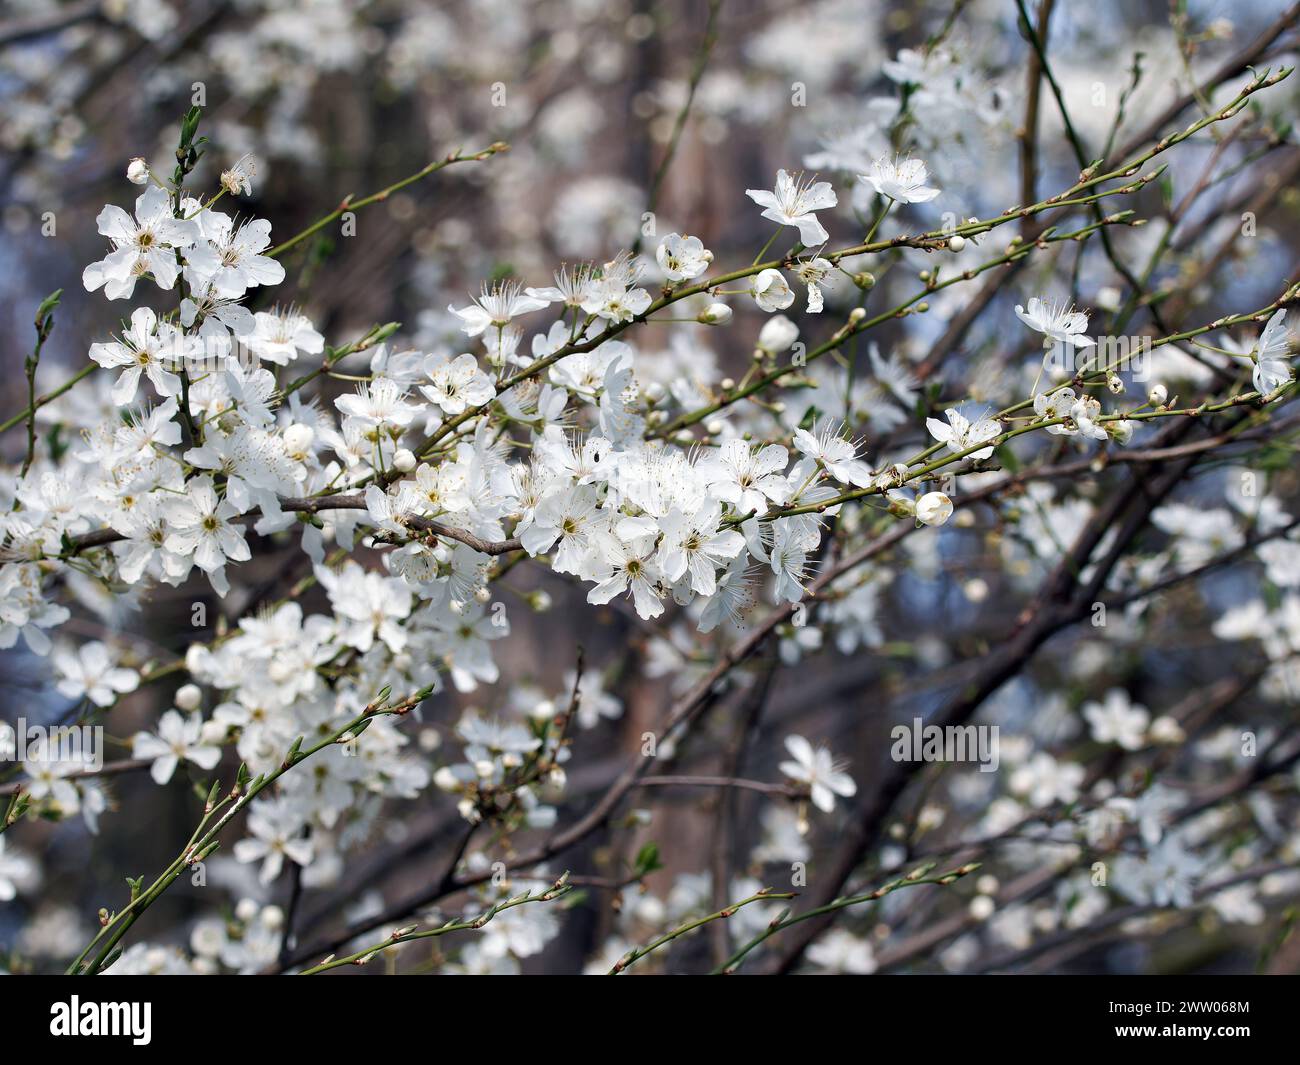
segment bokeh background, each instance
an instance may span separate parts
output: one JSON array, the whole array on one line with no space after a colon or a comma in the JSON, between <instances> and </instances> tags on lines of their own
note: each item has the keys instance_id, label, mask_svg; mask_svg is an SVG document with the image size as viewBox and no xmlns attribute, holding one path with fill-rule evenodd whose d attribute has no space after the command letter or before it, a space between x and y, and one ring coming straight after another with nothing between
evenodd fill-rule
<instances>
[{"instance_id":1,"label":"bokeh background","mask_svg":"<svg viewBox=\"0 0 1300 1065\"><path fill-rule=\"evenodd\" d=\"M256 160L254 192L240 210L270 219L282 240L351 196L373 193L451 151L508 142L508 154L446 171L358 214L355 237L329 227L287 259L288 279L274 294L305 309L330 344L343 344L378 322L401 321L403 343L429 351L458 341L447 307L495 276L545 284L559 262L607 258L636 241L652 205L654 231L698 234L720 264L748 264L767 235L744 189L770 187L777 167L822 172L841 188L831 233L860 236L866 201L855 197L845 162L890 150L889 110L911 50L945 29L953 4L875 0L725 0L713 14L704 0L373 0L9 0L0 17L0 411L22 409L33 309L51 289L66 290L41 367L40 387L51 388L84 364L88 344L116 328L115 306L82 291L80 270L100 253L94 218L105 203L127 204L134 194L123 173L134 155L167 172L180 115L198 99L210 147L193 180L201 186L247 152ZM781 738L793 730L824 738L867 781L888 755L881 736L948 695L992 633L1004 632L1044 569L1026 535L999 527L907 548L908 570L882 574L859 640L821 648L815 630L788 634L759 670L767 700L747 758L746 776L775 780ZM512 607L512 639L496 649L504 681L470 695L440 694L429 721L446 725L468 704L495 710L561 692L580 643L624 713L578 739L569 802L596 794L695 671L702 652L689 623L655 634L626 610L587 608L580 590L536 567L518 569L508 582L520 593L543 587L556 604L545 616ZM1128 103L1120 142L1280 17L1283 1L1057 3L1049 38L1057 75L1086 142L1104 143L1139 52L1145 76ZM962 62L958 86L914 101L916 125L905 133L943 191L936 201L891 215L881 233L996 212L1021 201L1018 149L1029 51L1007 0L960 3L945 44ZM1158 714L1234 675L1208 628L1241 589L1231 572L1204 592L1157 608L1170 616L1141 641L1114 630L1066 634L996 699L995 720L1041 736L1078 727L1077 704L1117 685ZM189 810L146 782L125 777L110 786L115 812L93 837L76 823L36 830L47 875L39 898L0 908L0 944L47 968L87 937L94 908L122 891L122 878L161 867L190 828ZM225 603L190 587L112 602L86 586L70 635L119 641L140 664L169 662L308 562L293 545L261 553ZM1116 280L1102 255L1034 262L981 313L931 385L990 403L1023 385L1034 338L1008 328L1013 305L1065 275L1088 307ZM1288 186L1259 215L1257 239L1236 243L1208 272L1177 257L1151 281L1195 307L1197 321L1267 303L1294 269L1300 197ZM446 801L415 804L384 823L385 840L303 904L310 928L403 893L435 875L459 827ZM1082 971L1198 970L1300 965L1295 949L1259 960L1280 929L1277 907L1263 925L1230 925L1210 917L1172 923L1167 934L1103 942L1053 963ZM1217 248L1267 182L1293 186L1300 156L1285 121L1266 120L1223 151L1240 165L1186 222L1184 249ZM743 371L764 316L738 304L737 326L715 331L654 326L639 335L639 373L713 381ZM709 869L722 797L660 789L654 832L666 867L649 882L665 896L682 875ZM247 895L284 903L285 882L263 890L247 870L216 862L210 888L179 888L141 922L142 936L183 943L188 919ZM53 691L48 663L18 649L0 654L0 716L57 719L69 706ZM931 312L872 334L881 351L921 367L972 297L964 286L937 297ZM530 971L577 972L617 919L609 896L596 890ZM1079 171L1053 106L1043 101L1039 196L1070 184ZM1294 726L1295 703L1246 695L1206 721ZM726 842L740 864L761 835L759 796L731 795ZM114 712L109 731L127 737L171 704L165 683L132 694ZM694 772L715 770L734 742L743 701L705 730L689 760ZM922 950L906 964L954 971L1012 946L979 932L958 951ZM599 836L564 862L573 868L613 868L651 834L634 832L616 843ZM1177 153L1169 181L1183 192L1218 146L1208 137ZM957 790L945 825L923 825L926 845L974 818L986 797ZM881 301L913 280L928 258L907 252L878 278ZM854 402L871 455L895 430L863 393ZM1158 235L1154 226L1114 233L1121 256L1138 263ZM928 807L923 794L901 808L897 836L907 842ZM689 93L694 101L661 187L655 177ZM1260 67L1295 59L1293 32L1265 50ZM1290 452L1272 470L1274 492L1295 495ZM1296 90L1289 82L1266 106L1294 113ZM66 402L107 402L95 378ZM843 317L829 312L804 338L816 343ZM847 309L860 295L842 283L827 309ZM684 967L711 948L704 937L681 948ZM1157 209L1163 192L1154 186L1130 206ZM927 900L913 919L920 929L942 903ZM192 605L208 604L207 626L191 625ZM9 433L6 459L22 445Z\"/></svg>"}]
</instances>

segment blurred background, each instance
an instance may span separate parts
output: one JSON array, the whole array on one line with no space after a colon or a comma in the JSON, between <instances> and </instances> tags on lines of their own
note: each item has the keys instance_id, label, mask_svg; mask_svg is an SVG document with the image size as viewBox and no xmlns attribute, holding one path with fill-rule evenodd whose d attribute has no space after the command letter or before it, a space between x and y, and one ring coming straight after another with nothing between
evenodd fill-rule
<instances>
[{"instance_id":1,"label":"blurred background","mask_svg":"<svg viewBox=\"0 0 1300 1065\"><path fill-rule=\"evenodd\" d=\"M883 152L905 147L927 161L940 198L890 214L881 235L999 212L1024 200L1018 157L1029 52L1012 1L814 0L796 5L760 0L480 0L444 3L415 0L8 0L0 19L0 413L22 409L35 306L54 288L65 290L38 384L51 389L85 364L88 345L118 328L117 306L82 290L80 272L103 248L93 220L105 203L131 204L126 164L136 155L169 174L180 115L199 102L209 147L190 185L212 189L220 172L247 153L256 162L252 196L239 203L285 240L349 197L368 196L452 151L508 142L508 153L441 172L357 214L355 237L328 226L284 259L289 276L274 298L303 308L330 344L345 344L380 322L402 322L397 348L450 349L464 342L447 310L488 279L509 276L545 286L558 263L597 260L670 231L699 235L721 266L748 264L768 235L744 189L771 188L777 168L819 173L839 188L841 207L824 220L836 241L861 237L870 216L852 178ZM935 707L1018 610L1045 570L1032 535L994 523L961 536L909 540L897 567L878 569L837 635L789 631L729 708L692 740L691 772L723 767L754 692L764 693L762 717L746 754L745 776L774 780L789 731L822 737L866 781L886 759L888 726ZM580 645L623 714L578 738L568 800L580 811L640 745L640 738L711 653L683 618L655 633L625 609L586 607L582 590L536 566L510 574L512 638L494 648L503 683L434 699L428 725L445 729L467 705L498 711L561 695ZM1266 304L1295 269L1297 151L1289 125L1297 97L1293 78L1264 103L1270 113L1227 148L1202 138L1172 156L1167 191L1155 185L1126 205L1150 213L1185 192L1218 150L1226 176L1184 221L1186 244L1150 282L1186 302L1197 321ZM1049 41L1057 75L1082 137L1100 155L1124 97L1120 143L1277 20L1285 2L1067 2L1055 4ZM1118 685L1157 714L1230 675L1235 665L1207 656L1213 619L1243 594L1235 575L1165 612L1154 634L1126 641L1124 627L1065 635L995 700L985 719L1038 738L1078 733L1078 703ZM191 828L189 807L129 774L108 786L114 813L93 836L78 823L36 829L46 873L40 897L0 907L0 945L48 968L87 938L93 909L122 893L122 878L162 867ZM935 376L926 360L973 297L965 285L936 296L930 313L873 332L877 353L915 371L924 394L994 405L1032 380L1033 335L1009 328L1012 306L1050 286L1071 285L1082 307L1103 307L1118 279L1102 254L1037 259L987 305ZM166 664L258 602L276 582L309 568L296 544L266 545L224 603L189 586L111 602L87 581L68 635L119 642L136 665ZM764 836L762 797L658 789L654 830L593 839L564 860L565 867L614 871L647 839L657 839L665 867L648 882L663 897L709 867L724 801L738 868ZM308 892L306 929L400 896L440 872L459 822L444 799L404 807L335 879ZM1159 935L1103 944L1061 959L1059 967L1095 971L1252 970L1276 924L1238 925L1199 916ZM743 373L764 315L736 300L738 325L725 331L653 326L637 334L639 377L709 383ZM0 717L56 720L71 708L53 689L48 662L16 649L0 654ZM566 916L565 934L526 970L577 972L621 919L612 893L599 891ZM214 905L212 890L180 886L141 923L146 939L185 944L187 920ZM1074 182L1080 168L1047 99L1040 115L1040 198ZM864 377L846 402L874 460L897 427ZM124 698L108 724L120 738L157 719L175 687L164 681ZM905 964L951 971L1013 947L996 937L910 954ZM260 888L247 868L217 862L212 877L228 907L245 895L284 905L287 883ZM1249 694L1223 708L1212 724L1295 721L1295 703ZM977 819L989 796L954 783L941 802L950 823L924 826L926 843ZM919 48L939 34L947 57L914 94L905 130L893 122ZM929 257L906 251L882 270L872 301L906 293ZM1235 243L1207 272L1200 247L1216 248L1241 225L1241 209L1271 180L1255 238ZM828 336L862 295L841 277L822 322L801 321L809 346ZM1155 226L1114 232L1120 256L1140 264L1160 233ZM94 376L43 414L54 425L65 403L107 403L107 382ZM896 842L907 856L929 796L901 808ZM1274 494L1295 496L1290 452L1270 474ZM1260 67L1295 58L1293 32L1263 50ZM555 599L549 615L513 606L538 588ZM670 169L655 177L692 93ZM681 948L686 967L711 949L704 938ZM1224 767L1207 757L1190 779L1210 779ZM23 445L13 432L2 443L10 462ZM198 600L208 606L205 626L190 623ZM984 254L972 245L957 261L976 265ZM1140 88L1126 98L1139 52Z\"/></svg>"}]
</instances>

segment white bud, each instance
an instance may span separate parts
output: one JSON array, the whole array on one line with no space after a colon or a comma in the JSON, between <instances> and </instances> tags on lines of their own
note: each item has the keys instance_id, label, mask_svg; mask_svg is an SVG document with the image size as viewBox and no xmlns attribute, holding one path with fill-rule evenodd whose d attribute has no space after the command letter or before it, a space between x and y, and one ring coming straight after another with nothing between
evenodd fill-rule
<instances>
[{"instance_id":1,"label":"white bud","mask_svg":"<svg viewBox=\"0 0 1300 1065\"><path fill-rule=\"evenodd\" d=\"M1114 311L1119 309L1123 293L1115 286L1102 286L1097 291L1095 301L1098 306L1105 310Z\"/></svg>"},{"instance_id":2,"label":"white bud","mask_svg":"<svg viewBox=\"0 0 1300 1065\"><path fill-rule=\"evenodd\" d=\"M187 683L178 689L175 696L175 705L180 709L186 711L194 711L201 705L202 697L201 689L193 683Z\"/></svg>"},{"instance_id":3,"label":"white bud","mask_svg":"<svg viewBox=\"0 0 1300 1065\"><path fill-rule=\"evenodd\" d=\"M713 419L706 423L705 428L709 434L715 436L721 434L725 426L724 422L718 419Z\"/></svg>"},{"instance_id":4,"label":"white bud","mask_svg":"<svg viewBox=\"0 0 1300 1065\"><path fill-rule=\"evenodd\" d=\"M731 391L735 386L735 382L733 378L729 377L724 377L719 384L720 388L725 391Z\"/></svg>"},{"instance_id":5,"label":"white bud","mask_svg":"<svg viewBox=\"0 0 1300 1065\"><path fill-rule=\"evenodd\" d=\"M977 921L983 921L992 916L996 909L996 905L993 899L986 895L976 895L969 904L970 915Z\"/></svg>"},{"instance_id":6,"label":"white bud","mask_svg":"<svg viewBox=\"0 0 1300 1065\"><path fill-rule=\"evenodd\" d=\"M725 325L731 320L733 313L732 309L727 305L722 303L712 303L697 316L697 321L709 325Z\"/></svg>"},{"instance_id":7,"label":"white bud","mask_svg":"<svg viewBox=\"0 0 1300 1065\"><path fill-rule=\"evenodd\" d=\"M259 912L259 906L253 899L245 897L238 902L235 909L235 915L238 920L242 922L247 922L252 920Z\"/></svg>"},{"instance_id":8,"label":"white bud","mask_svg":"<svg viewBox=\"0 0 1300 1065\"><path fill-rule=\"evenodd\" d=\"M401 448L396 451L393 457L392 463L394 468L400 472L405 473L409 472L415 468L416 460L414 453L410 450L405 448Z\"/></svg>"},{"instance_id":9,"label":"white bud","mask_svg":"<svg viewBox=\"0 0 1300 1065\"><path fill-rule=\"evenodd\" d=\"M449 767L445 766L440 768L434 773L433 782L439 790L450 793L460 790L460 781Z\"/></svg>"},{"instance_id":10,"label":"white bud","mask_svg":"<svg viewBox=\"0 0 1300 1065\"><path fill-rule=\"evenodd\" d=\"M1162 715L1151 722L1149 729L1149 736L1154 743L1176 744L1183 742L1185 738L1185 733L1179 722L1170 715Z\"/></svg>"},{"instance_id":11,"label":"white bud","mask_svg":"<svg viewBox=\"0 0 1300 1065\"><path fill-rule=\"evenodd\" d=\"M758 345L760 349L774 353L783 351L791 347L798 338L799 332L797 325L786 316L778 314L768 319L764 324L759 334Z\"/></svg>"},{"instance_id":12,"label":"white bud","mask_svg":"<svg viewBox=\"0 0 1300 1065\"><path fill-rule=\"evenodd\" d=\"M286 449L290 455L300 455L305 453L310 446L314 438L314 431L311 426L300 423L293 423L285 429L283 437Z\"/></svg>"},{"instance_id":13,"label":"white bud","mask_svg":"<svg viewBox=\"0 0 1300 1065\"><path fill-rule=\"evenodd\" d=\"M1148 393L1148 401L1152 406L1159 407L1164 405L1168 399L1168 391L1165 385L1158 383L1151 387Z\"/></svg>"},{"instance_id":14,"label":"white bud","mask_svg":"<svg viewBox=\"0 0 1300 1065\"><path fill-rule=\"evenodd\" d=\"M961 252L964 248L966 244L965 238L960 235L954 234L948 242L949 250L955 253Z\"/></svg>"},{"instance_id":15,"label":"white bud","mask_svg":"<svg viewBox=\"0 0 1300 1065\"><path fill-rule=\"evenodd\" d=\"M149 170L145 159L141 157L136 157L131 159L127 168L126 175L130 182L137 185L145 185L149 179Z\"/></svg>"},{"instance_id":16,"label":"white bud","mask_svg":"<svg viewBox=\"0 0 1300 1065\"><path fill-rule=\"evenodd\" d=\"M917 500L915 512L917 519L927 525L942 525L947 522L953 512L953 505L948 496L941 492L928 492Z\"/></svg>"}]
</instances>

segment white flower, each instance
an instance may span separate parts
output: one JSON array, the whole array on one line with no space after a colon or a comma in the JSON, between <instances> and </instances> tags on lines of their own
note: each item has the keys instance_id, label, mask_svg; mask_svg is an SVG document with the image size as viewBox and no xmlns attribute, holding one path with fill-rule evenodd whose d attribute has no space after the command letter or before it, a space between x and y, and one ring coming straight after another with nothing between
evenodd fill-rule
<instances>
[{"instance_id":1,"label":"white flower","mask_svg":"<svg viewBox=\"0 0 1300 1065\"><path fill-rule=\"evenodd\" d=\"M822 313L824 303L821 286L826 277L833 271L834 265L828 260L818 256L811 259L798 262L794 268L794 272L801 282L807 286L807 313Z\"/></svg>"},{"instance_id":2,"label":"white flower","mask_svg":"<svg viewBox=\"0 0 1300 1065\"><path fill-rule=\"evenodd\" d=\"M254 315L255 323L252 334L243 339L247 346L259 359L283 365L296 360L299 354L320 354L324 349L323 335L316 331L310 319L292 309L272 312L258 312Z\"/></svg>"},{"instance_id":3,"label":"white flower","mask_svg":"<svg viewBox=\"0 0 1300 1065\"><path fill-rule=\"evenodd\" d=\"M1251 883L1241 883L1216 893L1207 900L1218 916L1226 922L1253 925L1261 924L1266 919L1266 910L1256 897L1256 885Z\"/></svg>"},{"instance_id":4,"label":"white flower","mask_svg":"<svg viewBox=\"0 0 1300 1065\"><path fill-rule=\"evenodd\" d=\"M471 406L481 406L493 398L495 391L492 381L478 366L475 357L468 352L453 359L444 354L430 355L424 364L424 369L433 384L420 387L422 394L449 415L458 415Z\"/></svg>"},{"instance_id":5,"label":"white flower","mask_svg":"<svg viewBox=\"0 0 1300 1065\"><path fill-rule=\"evenodd\" d=\"M141 374L146 375L160 396L167 397L179 395L181 388L180 378L164 366L179 367L194 349L193 338L184 337L174 325L160 321L150 308L138 308L132 312L130 327L124 331L120 341L91 344L89 358L104 368L123 368L111 391L114 404L123 406L135 400Z\"/></svg>"},{"instance_id":6,"label":"white flower","mask_svg":"<svg viewBox=\"0 0 1300 1065\"><path fill-rule=\"evenodd\" d=\"M356 393L336 397L335 406L348 417L367 427L388 425L405 429L421 408L405 402L406 391L391 378L379 378L360 384Z\"/></svg>"},{"instance_id":7,"label":"white flower","mask_svg":"<svg viewBox=\"0 0 1300 1065\"><path fill-rule=\"evenodd\" d=\"M51 657L52 664L62 677L57 686L60 693L74 699L84 696L97 706L103 707L112 706L118 695L132 691L138 686L139 676L133 669L118 668L109 648L101 642L90 642L83 645L74 653L64 650L56 650Z\"/></svg>"},{"instance_id":8,"label":"white flower","mask_svg":"<svg viewBox=\"0 0 1300 1065\"><path fill-rule=\"evenodd\" d=\"M857 788L853 780L834 759L830 751L824 747L815 748L802 735L791 735L786 738L785 747L795 761L783 761L779 767L781 772L793 780L809 786L813 803L823 812L830 813L834 810L835 796L850 797L856 794Z\"/></svg>"},{"instance_id":9,"label":"white flower","mask_svg":"<svg viewBox=\"0 0 1300 1065\"><path fill-rule=\"evenodd\" d=\"M645 312L651 303L651 297L643 288L635 287L643 269L641 260L623 251L612 261L603 265L601 277L589 285L587 295L581 306L583 310L612 322L626 322Z\"/></svg>"},{"instance_id":10,"label":"white flower","mask_svg":"<svg viewBox=\"0 0 1300 1065\"><path fill-rule=\"evenodd\" d=\"M248 818L248 828L253 838L241 839L235 843L233 852L236 860L242 863L262 861L259 879L262 884L269 884L279 876L286 856L299 865L306 865L312 861L313 847L311 840L302 838L304 822L301 812L289 803L288 799L257 799L251 807Z\"/></svg>"},{"instance_id":11,"label":"white flower","mask_svg":"<svg viewBox=\"0 0 1300 1065\"><path fill-rule=\"evenodd\" d=\"M517 282L499 282L495 286L483 285L480 296L474 299L470 306L459 309L449 305L450 312L462 320L464 332L470 336L479 336L491 325L501 330L516 316L544 308L549 301L523 292Z\"/></svg>"},{"instance_id":12,"label":"white flower","mask_svg":"<svg viewBox=\"0 0 1300 1065\"><path fill-rule=\"evenodd\" d=\"M802 453L813 459L837 481L865 488L871 484L872 474L866 463L857 458L857 444L840 436L838 426L828 422L816 436L816 425L813 433L799 427L794 434L794 445Z\"/></svg>"},{"instance_id":13,"label":"white flower","mask_svg":"<svg viewBox=\"0 0 1300 1065\"><path fill-rule=\"evenodd\" d=\"M10 902L15 898L20 890L26 892L36 887L40 880L38 864L19 851L7 849L6 836L0 835L0 902Z\"/></svg>"},{"instance_id":14,"label":"white flower","mask_svg":"<svg viewBox=\"0 0 1300 1065\"><path fill-rule=\"evenodd\" d=\"M1286 309L1279 309L1270 318L1251 352L1253 363L1252 376L1255 389L1263 396L1271 395L1291 380L1291 369L1289 363L1289 331L1284 322Z\"/></svg>"},{"instance_id":15,"label":"white flower","mask_svg":"<svg viewBox=\"0 0 1300 1065\"><path fill-rule=\"evenodd\" d=\"M923 495L916 501L915 514L917 520L927 525L936 526L945 524L953 512L953 505L948 496L941 492L933 491Z\"/></svg>"},{"instance_id":16,"label":"white flower","mask_svg":"<svg viewBox=\"0 0 1300 1065\"><path fill-rule=\"evenodd\" d=\"M252 188L251 179L256 173L256 162L251 154L245 154L232 165L230 169L223 171L220 177L220 185L232 195L252 195Z\"/></svg>"},{"instance_id":17,"label":"white flower","mask_svg":"<svg viewBox=\"0 0 1300 1065\"><path fill-rule=\"evenodd\" d=\"M661 575L653 560L655 536L643 533L636 527L627 538L614 534L601 535L597 540L597 563L590 577L599 583L588 592L587 601L593 604L604 604L630 589L638 615L644 619L654 618L663 613L664 607L656 585Z\"/></svg>"},{"instance_id":18,"label":"white flower","mask_svg":"<svg viewBox=\"0 0 1300 1065\"><path fill-rule=\"evenodd\" d=\"M798 603L803 599L807 565L807 547L798 523L790 519L782 519L773 522L773 541L769 557L769 564L775 576L773 595L776 602Z\"/></svg>"},{"instance_id":19,"label":"white flower","mask_svg":"<svg viewBox=\"0 0 1300 1065\"><path fill-rule=\"evenodd\" d=\"M1103 413L1100 402L1094 396L1082 395L1070 408L1069 417L1083 436L1104 441L1108 436L1106 425L1100 421Z\"/></svg>"},{"instance_id":20,"label":"white flower","mask_svg":"<svg viewBox=\"0 0 1300 1065\"><path fill-rule=\"evenodd\" d=\"M103 259L86 267L83 273L83 284L89 292L103 287L109 300L131 297L137 278L149 274L164 291L172 288L180 272L174 249L191 247L198 237L198 227L194 222L174 217L172 200L164 190L154 186L147 189L136 201L134 219L121 208L113 205L105 206L97 218L98 232L112 240L114 250Z\"/></svg>"},{"instance_id":21,"label":"white flower","mask_svg":"<svg viewBox=\"0 0 1300 1065\"><path fill-rule=\"evenodd\" d=\"M950 408L945 412L948 420L947 425L934 418L927 418L927 427L932 436L955 454L960 453L998 436L1001 431L999 423L992 418L981 418L972 424L956 408ZM990 446L971 453L969 457L975 460L985 459L993 454L994 448Z\"/></svg>"},{"instance_id":22,"label":"white flower","mask_svg":"<svg viewBox=\"0 0 1300 1065\"><path fill-rule=\"evenodd\" d=\"M732 439L723 444L715 455L698 466L707 485L711 486L721 501L733 504L739 513L763 513L767 508L767 500L784 504L790 487L783 473L788 463L788 452L781 445L769 444L756 449L744 440Z\"/></svg>"},{"instance_id":23,"label":"white flower","mask_svg":"<svg viewBox=\"0 0 1300 1065\"><path fill-rule=\"evenodd\" d=\"M197 241L185 254L186 262L197 278L210 285L218 297L237 300L249 289L260 285L273 286L284 281L285 269L279 262L262 254L271 244L271 223L264 219L256 219L237 225L231 217L220 212L206 211L198 218L203 240Z\"/></svg>"},{"instance_id":24,"label":"white flower","mask_svg":"<svg viewBox=\"0 0 1300 1065\"><path fill-rule=\"evenodd\" d=\"M861 975L870 975L876 971L877 964L870 942L856 936L844 929L831 928L809 947L807 955L809 961L831 972Z\"/></svg>"},{"instance_id":25,"label":"white flower","mask_svg":"<svg viewBox=\"0 0 1300 1065\"><path fill-rule=\"evenodd\" d=\"M228 520L237 515L237 510L230 502L218 499L211 477L205 475L192 479L186 486L185 496L168 501L165 510L167 520L173 531L168 534L164 545L167 551L193 560L205 572L211 573L222 568L227 560L246 561L252 556L241 530Z\"/></svg>"},{"instance_id":26,"label":"white flower","mask_svg":"<svg viewBox=\"0 0 1300 1065\"><path fill-rule=\"evenodd\" d=\"M709 502L689 516L674 508L659 523L663 531L658 557L658 562L666 578L674 584L687 578L693 591L702 596L712 595L716 588L716 570L740 554L744 546L744 537L734 530L720 531L721 507L717 502Z\"/></svg>"},{"instance_id":27,"label":"white flower","mask_svg":"<svg viewBox=\"0 0 1300 1065\"><path fill-rule=\"evenodd\" d=\"M524 291L527 296L544 301L545 303L558 302L562 303L568 308L578 308L588 298L590 287L593 282L593 268L590 264L582 263L570 269L567 265L559 268L554 275L555 285L546 287L528 287Z\"/></svg>"},{"instance_id":28,"label":"white flower","mask_svg":"<svg viewBox=\"0 0 1300 1065\"><path fill-rule=\"evenodd\" d=\"M577 722L582 729L594 728L602 718L611 720L619 718L623 712L623 704L618 698L604 690L602 677L599 672L587 671L577 680L578 703L576 713ZM562 691L572 693L574 689L575 673L571 670L566 673L562 683Z\"/></svg>"},{"instance_id":29,"label":"white flower","mask_svg":"<svg viewBox=\"0 0 1300 1065\"><path fill-rule=\"evenodd\" d=\"M1049 806L1056 802L1071 803L1077 799L1085 774L1083 766L1067 762L1059 762L1046 752L1040 751L1013 772L1009 782L1010 790L1015 794L1025 796L1032 805L1039 808Z\"/></svg>"},{"instance_id":30,"label":"white flower","mask_svg":"<svg viewBox=\"0 0 1300 1065\"><path fill-rule=\"evenodd\" d=\"M170 781L180 761L185 760L192 762L204 770L212 770L221 758L220 747L203 742L203 720L197 715L184 716L176 710L169 710L160 717L156 734L145 731L137 732L132 740L132 756L138 759L152 760L151 775L155 782L161 785Z\"/></svg>"},{"instance_id":31,"label":"white flower","mask_svg":"<svg viewBox=\"0 0 1300 1065\"><path fill-rule=\"evenodd\" d=\"M828 233L816 218L814 211L835 207L838 199L829 182L800 181L792 177L782 168L777 174L775 191L750 189L745 192L754 202L765 208L761 217L798 229L801 243L808 247L823 245L829 238Z\"/></svg>"},{"instance_id":32,"label":"white flower","mask_svg":"<svg viewBox=\"0 0 1300 1065\"><path fill-rule=\"evenodd\" d=\"M656 259L669 282L676 282L693 279L704 273L713 259L713 253L704 248L700 238L672 233L664 237L656 251Z\"/></svg>"},{"instance_id":33,"label":"white flower","mask_svg":"<svg viewBox=\"0 0 1300 1065\"><path fill-rule=\"evenodd\" d=\"M1069 387L1057 389L1049 393L1039 393L1034 396L1033 407L1036 415L1045 420L1066 419L1063 423L1046 426L1046 431L1053 435L1067 435L1072 436L1078 434L1078 426L1073 420L1072 411L1079 399Z\"/></svg>"},{"instance_id":34,"label":"white flower","mask_svg":"<svg viewBox=\"0 0 1300 1065\"><path fill-rule=\"evenodd\" d=\"M751 281L751 293L760 308L769 313L789 307L794 301L794 294L782 274L777 269L764 269Z\"/></svg>"},{"instance_id":35,"label":"white flower","mask_svg":"<svg viewBox=\"0 0 1300 1065\"><path fill-rule=\"evenodd\" d=\"M554 491L544 497L536 507L531 523L520 534L523 547L533 557L546 553L559 541L559 545L551 566L558 573L578 573L582 559L590 550L598 492L592 485L582 485L570 490Z\"/></svg>"},{"instance_id":36,"label":"white flower","mask_svg":"<svg viewBox=\"0 0 1300 1065\"><path fill-rule=\"evenodd\" d=\"M1146 730L1151 717L1143 706L1133 704L1125 690L1116 688L1107 693L1103 702L1090 702L1083 705L1082 712L1090 727L1093 739L1099 743L1114 743L1126 750L1136 751L1146 745Z\"/></svg>"},{"instance_id":37,"label":"white flower","mask_svg":"<svg viewBox=\"0 0 1300 1065\"><path fill-rule=\"evenodd\" d=\"M363 570L355 561L349 560L340 571L334 572L322 566L316 567L316 575L327 592L336 616L340 640L362 652L369 651L378 637L393 653L401 653L410 636L400 623L412 612L410 590L402 580Z\"/></svg>"},{"instance_id":38,"label":"white flower","mask_svg":"<svg viewBox=\"0 0 1300 1065\"><path fill-rule=\"evenodd\" d=\"M858 177L869 184L878 194L898 203L908 204L928 202L939 195L940 189L925 186L928 179L926 164L921 160L912 158L900 160L885 155L875 160L869 173Z\"/></svg>"},{"instance_id":39,"label":"white flower","mask_svg":"<svg viewBox=\"0 0 1300 1065\"><path fill-rule=\"evenodd\" d=\"M1088 326L1088 312L1075 310L1073 306L1039 297L1030 297L1026 308L1018 304L1015 308L1015 314L1028 326L1060 344L1070 344L1077 348L1092 346L1096 342L1084 334Z\"/></svg>"},{"instance_id":40,"label":"white flower","mask_svg":"<svg viewBox=\"0 0 1300 1065\"><path fill-rule=\"evenodd\" d=\"M771 354L777 354L790 348L799 337L799 327L785 315L775 315L766 320L758 335L757 348Z\"/></svg>"}]
</instances>

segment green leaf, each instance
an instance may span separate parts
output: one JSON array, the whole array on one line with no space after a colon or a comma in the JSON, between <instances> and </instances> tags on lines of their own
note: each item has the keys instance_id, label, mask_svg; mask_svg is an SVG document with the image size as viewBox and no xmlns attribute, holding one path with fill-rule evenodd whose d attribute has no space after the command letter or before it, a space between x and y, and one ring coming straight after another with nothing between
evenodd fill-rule
<instances>
[{"instance_id":1,"label":"green leaf","mask_svg":"<svg viewBox=\"0 0 1300 1065\"><path fill-rule=\"evenodd\" d=\"M663 867L660 857L660 853L657 843L649 841L638 852L634 861L634 872L637 877L643 877Z\"/></svg>"}]
</instances>

